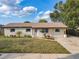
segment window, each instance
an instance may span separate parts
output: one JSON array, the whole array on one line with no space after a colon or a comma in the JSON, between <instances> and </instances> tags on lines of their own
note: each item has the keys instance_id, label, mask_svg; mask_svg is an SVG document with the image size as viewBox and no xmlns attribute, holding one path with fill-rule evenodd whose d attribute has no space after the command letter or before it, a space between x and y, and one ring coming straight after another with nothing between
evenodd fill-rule
<instances>
[{"instance_id":1,"label":"window","mask_svg":"<svg viewBox=\"0 0 79 59\"><path fill-rule=\"evenodd\" d=\"M45 32L48 33L48 29L45 29Z\"/></svg>"},{"instance_id":2,"label":"window","mask_svg":"<svg viewBox=\"0 0 79 59\"><path fill-rule=\"evenodd\" d=\"M48 29L46 27L45 29L41 29L41 31L40 32L44 33L48 33Z\"/></svg>"},{"instance_id":3,"label":"window","mask_svg":"<svg viewBox=\"0 0 79 59\"><path fill-rule=\"evenodd\" d=\"M10 32L15 32L15 29L11 29Z\"/></svg>"},{"instance_id":4,"label":"window","mask_svg":"<svg viewBox=\"0 0 79 59\"><path fill-rule=\"evenodd\" d=\"M60 29L55 29L55 32L60 32Z\"/></svg>"},{"instance_id":5,"label":"window","mask_svg":"<svg viewBox=\"0 0 79 59\"><path fill-rule=\"evenodd\" d=\"M37 29L35 29L35 32L37 32Z\"/></svg>"},{"instance_id":6,"label":"window","mask_svg":"<svg viewBox=\"0 0 79 59\"><path fill-rule=\"evenodd\" d=\"M26 29L26 32L30 32L30 29Z\"/></svg>"}]
</instances>

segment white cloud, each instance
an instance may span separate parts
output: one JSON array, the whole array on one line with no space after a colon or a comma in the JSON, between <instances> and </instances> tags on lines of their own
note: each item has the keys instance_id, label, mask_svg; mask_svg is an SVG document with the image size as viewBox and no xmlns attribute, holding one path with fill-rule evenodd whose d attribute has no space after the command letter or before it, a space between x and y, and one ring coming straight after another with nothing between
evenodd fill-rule
<instances>
[{"instance_id":1,"label":"white cloud","mask_svg":"<svg viewBox=\"0 0 79 59\"><path fill-rule=\"evenodd\" d=\"M32 6L26 6L28 7L24 7L22 10L16 11L12 14L15 16L23 17L21 16L27 16L37 11L37 8L36 8Z\"/></svg>"},{"instance_id":2,"label":"white cloud","mask_svg":"<svg viewBox=\"0 0 79 59\"><path fill-rule=\"evenodd\" d=\"M42 18L46 19L50 17L49 15L51 12L52 11L47 11L42 15L41 19Z\"/></svg>"},{"instance_id":3,"label":"white cloud","mask_svg":"<svg viewBox=\"0 0 79 59\"><path fill-rule=\"evenodd\" d=\"M18 4L22 2L24 0L16 0L16 4Z\"/></svg>"},{"instance_id":4,"label":"white cloud","mask_svg":"<svg viewBox=\"0 0 79 59\"><path fill-rule=\"evenodd\" d=\"M0 0L0 3L13 6L14 5L21 3L23 0Z\"/></svg>"},{"instance_id":5,"label":"white cloud","mask_svg":"<svg viewBox=\"0 0 79 59\"><path fill-rule=\"evenodd\" d=\"M41 15L45 12L41 11L37 14L40 15Z\"/></svg>"},{"instance_id":6,"label":"white cloud","mask_svg":"<svg viewBox=\"0 0 79 59\"><path fill-rule=\"evenodd\" d=\"M37 10L38 9L33 6L27 6L22 8L19 6L16 5L20 3L24 0L0 0L0 16L2 14L3 15L10 16L8 15L13 16L19 16L17 17L27 16L37 11Z\"/></svg>"},{"instance_id":7,"label":"white cloud","mask_svg":"<svg viewBox=\"0 0 79 59\"><path fill-rule=\"evenodd\" d=\"M7 14L11 13L10 12L10 7L6 5L2 4L4 5L0 6L0 13Z\"/></svg>"},{"instance_id":8,"label":"white cloud","mask_svg":"<svg viewBox=\"0 0 79 59\"><path fill-rule=\"evenodd\" d=\"M52 12L48 10L49 11L47 11L43 14L48 15Z\"/></svg>"},{"instance_id":9,"label":"white cloud","mask_svg":"<svg viewBox=\"0 0 79 59\"><path fill-rule=\"evenodd\" d=\"M47 12L40 11L42 12L39 12L36 18L36 19L40 18L38 19L45 19L51 17L48 15L52 12L50 11L45 11Z\"/></svg>"},{"instance_id":10,"label":"white cloud","mask_svg":"<svg viewBox=\"0 0 79 59\"><path fill-rule=\"evenodd\" d=\"M29 13L37 11L37 8L36 8L32 6L27 6L29 7L24 7L23 10L25 12L29 12Z\"/></svg>"},{"instance_id":11,"label":"white cloud","mask_svg":"<svg viewBox=\"0 0 79 59\"><path fill-rule=\"evenodd\" d=\"M49 11L43 12L44 11L39 12L35 19L35 21L39 21L41 19L45 19L50 22L51 21L49 13L50 15L51 11L47 10Z\"/></svg>"}]
</instances>

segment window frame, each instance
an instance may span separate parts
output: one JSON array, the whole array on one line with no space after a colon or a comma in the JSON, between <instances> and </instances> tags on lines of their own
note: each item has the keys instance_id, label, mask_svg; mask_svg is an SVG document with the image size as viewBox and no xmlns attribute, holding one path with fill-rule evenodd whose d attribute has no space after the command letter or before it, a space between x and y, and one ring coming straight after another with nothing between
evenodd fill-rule
<instances>
[{"instance_id":1,"label":"window frame","mask_svg":"<svg viewBox=\"0 0 79 59\"><path fill-rule=\"evenodd\" d=\"M9 30L11 31L9 32L15 32L15 29L13 28Z\"/></svg>"},{"instance_id":2,"label":"window frame","mask_svg":"<svg viewBox=\"0 0 79 59\"><path fill-rule=\"evenodd\" d=\"M26 32L30 32L32 30L30 28L26 28ZM29 29L29 30L28 31L28 29Z\"/></svg>"},{"instance_id":3,"label":"window frame","mask_svg":"<svg viewBox=\"0 0 79 59\"><path fill-rule=\"evenodd\" d=\"M37 32L37 29L35 29L35 32Z\"/></svg>"},{"instance_id":4,"label":"window frame","mask_svg":"<svg viewBox=\"0 0 79 59\"><path fill-rule=\"evenodd\" d=\"M55 32L60 32L60 30L61 29L57 28L56 27Z\"/></svg>"},{"instance_id":5,"label":"window frame","mask_svg":"<svg viewBox=\"0 0 79 59\"><path fill-rule=\"evenodd\" d=\"M48 33L48 28L43 28L39 31L42 33Z\"/></svg>"}]
</instances>

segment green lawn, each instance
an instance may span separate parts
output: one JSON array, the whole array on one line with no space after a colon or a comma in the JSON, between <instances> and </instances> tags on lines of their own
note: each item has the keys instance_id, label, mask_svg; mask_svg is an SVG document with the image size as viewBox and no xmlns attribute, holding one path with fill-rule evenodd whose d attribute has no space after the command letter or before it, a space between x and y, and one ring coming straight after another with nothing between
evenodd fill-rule
<instances>
[{"instance_id":1,"label":"green lawn","mask_svg":"<svg viewBox=\"0 0 79 59\"><path fill-rule=\"evenodd\" d=\"M40 39L26 38L0 38L0 53L3 52L8 53L6 52L13 53L69 53L67 50L58 43L55 41L46 40L42 39L44 40Z\"/></svg>"}]
</instances>

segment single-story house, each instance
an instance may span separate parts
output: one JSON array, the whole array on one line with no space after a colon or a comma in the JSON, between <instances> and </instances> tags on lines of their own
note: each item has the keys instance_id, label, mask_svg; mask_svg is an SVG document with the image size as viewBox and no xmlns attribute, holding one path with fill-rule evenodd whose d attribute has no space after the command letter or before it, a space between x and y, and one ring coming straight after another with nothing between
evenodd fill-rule
<instances>
[{"instance_id":1,"label":"single-story house","mask_svg":"<svg viewBox=\"0 0 79 59\"><path fill-rule=\"evenodd\" d=\"M44 35L45 33L53 37L62 37L66 36L66 32L67 26L60 22L55 22L51 23L10 23L4 26L4 34L5 36L16 35L16 33L20 31L21 32L22 32L21 36L30 35L33 37L44 37Z\"/></svg>"}]
</instances>

